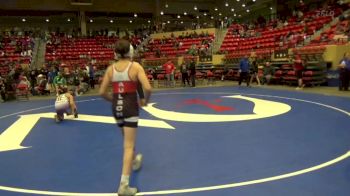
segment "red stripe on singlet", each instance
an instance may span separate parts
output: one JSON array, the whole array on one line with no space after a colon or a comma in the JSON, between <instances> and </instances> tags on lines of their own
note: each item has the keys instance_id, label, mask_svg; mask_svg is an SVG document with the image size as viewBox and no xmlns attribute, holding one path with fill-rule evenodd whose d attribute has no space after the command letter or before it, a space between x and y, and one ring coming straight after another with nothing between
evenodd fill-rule
<instances>
[{"instance_id":1,"label":"red stripe on singlet","mask_svg":"<svg viewBox=\"0 0 350 196\"><path fill-rule=\"evenodd\" d=\"M121 81L119 82L113 82L113 93L132 93L136 92L137 88L137 84L135 82L131 81Z\"/></svg>"}]
</instances>

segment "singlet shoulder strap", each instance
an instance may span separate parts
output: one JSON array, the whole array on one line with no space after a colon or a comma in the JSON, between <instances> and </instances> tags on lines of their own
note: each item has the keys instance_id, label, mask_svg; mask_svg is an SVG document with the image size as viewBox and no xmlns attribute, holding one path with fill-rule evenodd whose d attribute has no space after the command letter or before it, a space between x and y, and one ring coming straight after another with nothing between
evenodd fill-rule
<instances>
[{"instance_id":1,"label":"singlet shoulder strap","mask_svg":"<svg viewBox=\"0 0 350 196\"><path fill-rule=\"evenodd\" d=\"M132 66L133 62L134 61L130 61L130 62L127 67L125 71L126 72L128 73L131 66Z\"/></svg>"},{"instance_id":2,"label":"singlet shoulder strap","mask_svg":"<svg viewBox=\"0 0 350 196\"><path fill-rule=\"evenodd\" d=\"M113 72L120 72L118 73L128 72L130 68L133 63L133 61L130 61L128 65L125 70L121 71L118 71L116 68L115 64L111 65L113 66Z\"/></svg>"}]
</instances>

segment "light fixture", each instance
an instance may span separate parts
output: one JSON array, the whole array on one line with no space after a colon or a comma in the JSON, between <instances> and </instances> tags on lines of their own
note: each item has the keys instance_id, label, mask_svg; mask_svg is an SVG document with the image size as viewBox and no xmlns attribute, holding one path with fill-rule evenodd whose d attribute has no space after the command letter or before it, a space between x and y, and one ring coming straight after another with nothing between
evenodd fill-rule
<instances>
[{"instance_id":1,"label":"light fixture","mask_svg":"<svg viewBox=\"0 0 350 196\"><path fill-rule=\"evenodd\" d=\"M226 2L225 5L227 7L230 5Z\"/></svg>"},{"instance_id":2,"label":"light fixture","mask_svg":"<svg viewBox=\"0 0 350 196\"><path fill-rule=\"evenodd\" d=\"M148 19L148 23L151 23L150 19L149 21Z\"/></svg>"},{"instance_id":3,"label":"light fixture","mask_svg":"<svg viewBox=\"0 0 350 196\"><path fill-rule=\"evenodd\" d=\"M159 13L162 15L164 15L164 12L162 11Z\"/></svg>"},{"instance_id":4,"label":"light fixture","mask_svg":"<svg viewBox=\"0 0 350 196\"><path fill-rule=\"evenodd\" d=\"M234 18L235 17L238 15L234 14Z\"/></svg>"},{"instance_id":5,"label":"light fixture","mask_svg":"<svg viewBox=\"0 0 350 196\"><path fill-rule=\"evenodd\" d=\"M49 19L44 20L47 22L49 22Z\"/></svg>"},{"instance_id":6,"label":"light fixture","mask_svg":"<svg viewBox=\"0 0 350 196\"><path fill-rule=\"evenodd\" d=\"M184 12L184 15L187 15L187 12Z\"/></svg>"},{"instance_id":7,"label":"light fixture","mask_svg":"<svg viewBox=\"0 0 350 196\"><path fill-rule=\"evenodd\" d=\"M238 3L240 0L237 0Z\"/></svg>"},{"instance_id":8,"label":"light fixture","mask_svg":"<svg viewBox=\"0 0 350 196\"><path fill-rule=\"evenodd\" d=\"M69 18L66 20L69 22L72 20Z\"/></svg>"},{"instance_id":9,"label":"light fixture","mask_svg":"<svg viewBox=\"0 0 350 196\"><path fill-rule=\"evenodd\" d=\"M92 19L89 20L91 24L93 21Z\"/></svg>"},{"instance_id":10,"label":"light fixture","mask_svg":"<svg viewBox=\"0 0 350 196\"><path fill-rule=\"evenodd\" d=\"M245 11L249 13L251 11L248 9Z\"/></svg>"},{"instance_id":11,"label":"light fixture","mask_svg":"<svg viewBox=\"0 0 350 196\"><path fill-rule=\"evenodd\" d=\"M131 20L128 22L133 23L133 21Z\"/></svg>"},{"instance_id":12,"label":"light fixture","mask_svg":"<svg viewBox=\"0 0 350 196\"><path fill-rule=\"evenodd\" d=\"M223 15L221 14L223 13L219 13L219 16Z\"/></svg>"},{"instance_id":13,"label":"light fixture","mask_svg":"<svg viewBox=\"0 0 350 196\"><path fill-rule=\"evenodd\" d=\"M182 24L183 24L183 21L179 22Z\"/></svg>"},{"instance_id":14,"label":"light fixture","mask_svg":"<svg viewBox=\"0 0 350 196\"><path fill-rule=\"evenodd\" d=\"M170 21L167 21L168 24L170 24Z\"/></svg>"},{"instance_id":15,"label":"light fixture","mask_svg":"<svg viewBox=\"0 0 350 196\"><path fill-rule=\"evenodd\" d=\"M271 8L270 6L270 10L273 10L272 6Z\"/></svg>"},{"instance_id":16,"label":"light fixture","mask_svg":"<svg viewBox=\"0 0 350 196\"><path fill-rule=\"evenodd\" d=\"M113 23L115 21L111 20L110 19L110 23Z\"/></svg>"},{"instance_id":17,"label":"light fixture","mask_svg":"<svg viewBox=\"0 0 350 196\"><path fill-rule=\"evenodd\" d=\"M238 15L238 17L241 17L241 15Z\"/></svg>"},{"instance_id":18,"label":"light fixture","mask_svg":"<svg viewBox=\"0 0 350 196\"><path fill-rule=\"evenodd\" d=\"M194 6L194 10L197 10L198 9L197 6Z\"/></svg>"},{"instance_id":19,"label":"light fixture","mask_svg":"<svg viewBox=\"0 0 350 196\"><path fill-rule=\"evenodd\" d=\"M231 11L234 12L234 8L231 8Z\"/></svg>"},{"instance_id":20,"label":"light fixture","mask_svg":"<svg viewBox=\"0 0 350 196\"><path fill-rule=\"evenodd\" d=\"M165 4L165 8L168 8L168 4Z\"/></svg>"},{"instance_id":21,"label":"light fixture","mask_svg":"<svg viewBox=\"0 0 350 196\"><path fill-rule=\"evenodd\" d=\"M136 18L138 16L135 12L134 17Z\"/></svg>"},{"instance_id":22,"label":"light fixture","mask_svg":"<svg viewBox=\"0 0 350 196\"><path fill-rule=\"evenodd\" d=\"M177 17L178 19L182 17L180 16L179 14Z\"/></svg>"},{"instance_id":23,"label":"light fixture","mask_svg":"<svg viewBox=\"0 0 350 196\"><path fill-rule=\"evenodd\" d=\"M195 17L198 19L199 19L199 16Z\"/></svg>"},{"instance_id":24,"label":"light fixture","mask_svg":"<svg viewBox=\"0 0 350 196\"><path fill-rule=\"evenodd\" d=\"M216 11L218 11L218 8L213 9Z\"/></svg>"},{"instance_id":25,"label":"light fixture","mask_svg":"<svg viewBox=\"0 0 350 196\"><path fill-rule=\"evenodd\" d=\"M22 18L22 22L26 22L26 19L24 18Z\"/></svg>"},{"instance_id":26,"label":"light fixture","mask_svg":"<svg viewBox=\"0 0 350 196\"><path fill-rule=\"evenodd\" d=\"M212 17L211 15L211 19L214 19L213 15Z\"/></svg>"},{"instance_id":27,"label":"light fixture","mask_svg":"<svg viewBox=\"0 0 350 196\"><path fill-rule=\"evenodd\" d=\"M207 16L207 13L206 12L202 15Z\"/></svg>"},{"instance_id":28,"label":"light fixture","mask_svg":"<svg viewBox=\"0 0 350 196\"><path fill-rule=\"evenodd\" d=\"M254 2L257 0L252 0Z\"/></svg>"},{"instance_id":29,"label":"light fixture","mask_svg":"<svg viewBox=\"0 0 350 196\"><path fill-rule=\"evenodd\" d=\"M242 7L245 7L247 5L243 4L242 3Z\"/></svg>"}]
</instances>

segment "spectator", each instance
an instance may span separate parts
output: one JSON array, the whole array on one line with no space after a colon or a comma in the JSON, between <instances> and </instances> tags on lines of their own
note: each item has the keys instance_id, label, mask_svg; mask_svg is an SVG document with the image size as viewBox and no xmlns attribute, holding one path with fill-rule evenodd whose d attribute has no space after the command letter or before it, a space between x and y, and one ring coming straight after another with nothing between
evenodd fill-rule
<instances>
[{"instance_id":1,"label":"spectator","mask_svg":"<svg viewBox=\"0 0 350 196\"><path fill-rule=\"evenodd\" d=\"M65 78L63 76L61 72L58 72L58 74L54 79L53 83L56 91L56 93L58 93L59 87L65 87L67 86L67 82Z\"/></svg>"},{"instance_id":2,"label":"spectator","mask_svg":"<svg viewBox=\"0 0 350 196\"><path fill-rule=\"evenodd\" d=\"M50 68L52 69L49 71L47 76L48 80L49 89L47 90L54 90L53 82L55 77L57 76L57 74L54 68Z\"/></svg>"},{"instance_id":3,"label":"spectator","mask_svg":"<svg viewBox=\"0 0 350 196\"><path fill-rule=\"evenodd\" d=\"M39 74L38 77L37 82L38 80L38 85L34 87L34 93L38 95L49 94L50 91L47 88L47 81L46 77L42 74Z\"/></svg>"},{"instance_id":4,"label":"spectator","mask_svg":"<svg viewBox=\"0 0 350 196\"><path fill-rule=\"evenodd\" d=\"M249 72L250 68L250 64L248 58L248 56L246 55L240 60L239 67L240 65L239 74L240 72L239 77L239 84L238 82L239 86L240 86L244 78L245 81L246 79L247 87L249 87L250 86L249 81L250 83Z\"/></svg>"},{"instance_id":5,"label":"spectator","mask_svg":"<svg viewBox=\"0 0 350 196\"><path fill-rule=\"evenodd\" d=\"M342 90L347 91L349 90L350 72L350 52L346 52L344 55L344 56L339 65L339 90L342 91Z\"/></svg>"},{"instance_id":6,"label":"spectator","mask_svg":"<svg viewBox=\"0 0 350 196\"><path fill-rule=\"evenodd\" d=\"M267 83L265 84L270 84L273 73L274 75L274 70L271 66L270 62L266 62L265 66L264 67L263 74L263 78L262 82L263 84Z\"/></svg>"},{"instance_id":7,"label":"spectator","mask_svg":"<svg viewBox=\"0 0 350 196\"><path fill-rule=\"evenodd\" d=\"M191 59L189 67L191 81L192 87L195 87L196 69L196 63L194 58L192 59Z\"/></svg>"},{"instance_id":8,"label":"spectator","mask_svg":"<svg viewBox=\"0 0 350 196\"><path fill-rule=\"evenodd\" d=\"M167 61L164 65L163 63L163 69L165 70L166 78L166 87L173 87L175 86L174 81L174 73L175 67L171 60Z\"/></svg>"},{"instance_id":9,"label":"spectator","mask_svg":"<svg viewBox=\"0 0 350 196\"><path fill-rule=\"evenodd\" d=\"M293 65L296 77L297 77L298 85L296 89L296 90L300 90L304 88L305 85L303 83L303 78L302 80L304 68L304 63L300 56L301 55L296 55L295 59L293 60L294 64L295 65Z\"/></svg>"},{"instance_id":10,"label":"spectator","mask_svg":"<svg viewBox=\"0 0 350 196\"><path fill-rule=\"evenodd\" d=\"M26 76L21 76L20 79L20 81L18 85L16 86L22 86L28 89L30 88L30 83L27 78Z\"/></svg>"},{"instance_id":11,"label":"spectator","mask_svg":"<svg viewBox=\"0 0 350 196\"><path fill-rule=\"evenodd\" d=\"M89 82L91 89L94 89L95 83L94 79L95 80L94 76L95 78L94 68L92 63L89 63L88 67L87 68L89 79L90 79Z\"/></svg>"},{"instance_id":12,"label":"spectator","mask_svg":"<svg viewBox=\"0 0 350 196\"><path fill-rule=\"evenodd\" d=\"M190 86L188 72L187 65L184 63L183 63L180 68L182 69L180 70L182 75L181 74L182 78L183 85L185 88L186 84L186 80L189 87Z\"/></svg>"},{"instance_id":13,"label":"spectator","mask_svg":"<svg viewBox=\"0 0 350 196\"><path fill-rule=\"evenodd\" d=\"M0 100L1 102L5 102L6 100L6 86L5 81L4 79L0 77L0 90L1 100Z\"/></svg>"}]
</instances>

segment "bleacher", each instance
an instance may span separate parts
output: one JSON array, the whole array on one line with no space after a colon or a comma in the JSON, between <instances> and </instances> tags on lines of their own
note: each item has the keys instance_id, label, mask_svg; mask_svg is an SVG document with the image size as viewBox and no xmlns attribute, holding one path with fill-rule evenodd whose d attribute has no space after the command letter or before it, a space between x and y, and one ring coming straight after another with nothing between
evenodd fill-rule
<instances>
[{"instance_id":1,"label":"bleacher","mask_svg":"<svg viewBox=\"0 0 350 196\"><path fill-rule=\"evenodd\" d=\"M47 44L46 49L46 53L45 58L46 62L58 61L63 64L67 67L78 65L85 68L87 62L91 59L95 59L96 61L95 65L108 65L109 62L114 59L114 51L109 46L114 44L118 38L114 37L107 37L99 36L94 38L75 38L77 39L69 38L54 38L56 39L60 39L60 44Z\"/></svg>"},{"instance_id":2,"label":"bleacher","mask_svg":"<svg viewBox=\"0 0 350 196\"><path fill-rule=\"evenodd\" d=\"M310 45L319 45L338 44L346 44L348 41L348 36L345 35L345 33L339 32L337 32L337 28L341 28L344 32L350 28L349 21L343 20L345 21L340 21L321 33L321 35L316 37L312 40Z\"/></svg>"},{"instance_id":3,"label":"bleacher","mask_svg":"<svg viewBox=\"0 0 350 196\"><path fill-rule=\"evenodd\" d=\"M237 28L237 24L233 24L229 27L228 32L219 51L223 52L227 52L229 54L240 52L241 56L254 50L257 54L262 56L267 55L272 53L270 52L280 48L296 47L299 43L303 42L306 36L314 34L317 30L321 29L324 24L328 23L333 19L329 16L324 17L320 17L311 22L306 22L306 24L298 24L295 22L290 21L287 26L279 29L274 29L269 26L263 29L255 29L255 32L259 33L261 36L248 37L246 38L239 35L233 35L233 29ZM305 26L306 25L308 28L307 32L304 32ZM288 36L286 41L282 38Z\"/></svg>"},{"instance_id":4,"label":"bleacher","mask_svg":"<svg viewBox=\"0 0 350 196\"><path fill-rule=\"evenodd\" d=\"M200 37L200 36L192 38L185 38L177 37L173 39L173 38L158 39L154 39L152 43L150 43L146 46L147 50L148 51L144 53L146 59L150 58L154 58L156 55L155 49L159 49L161 52L161 54L167 56L172 57L186 54L189 49L194 45L197 47L194 49L200 49L202 46L203 41L208 41L205 45L206 48L209 48L210 45L213 41L215 36L213 35L208 35L210 36L206 36ZM177 44L181 43L183 44L177 47L175 46L176 42L179 43Z\"/></svg>"},{"instance_id":5,"label":"bleacher","mask_svg":"<svg viewBox=\"0 0 350 196\"><path fill-rule=\"evenodd\" d=\"M6 36L2 38L0 52L0 75L6 75L9 73L10 69L9 65L12 64L16 65L23 64L30 64L31 62L32 57L26 51L33 50L34 44L33 40L31 37L27 36Z\"/></svg>"}]
</instances>

